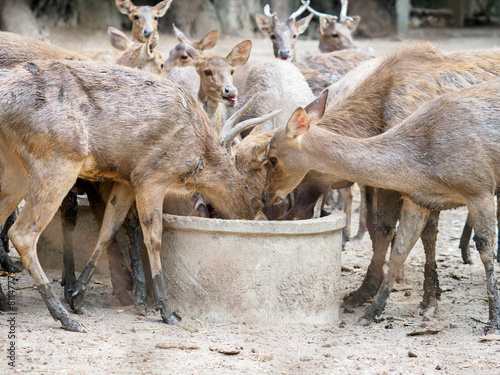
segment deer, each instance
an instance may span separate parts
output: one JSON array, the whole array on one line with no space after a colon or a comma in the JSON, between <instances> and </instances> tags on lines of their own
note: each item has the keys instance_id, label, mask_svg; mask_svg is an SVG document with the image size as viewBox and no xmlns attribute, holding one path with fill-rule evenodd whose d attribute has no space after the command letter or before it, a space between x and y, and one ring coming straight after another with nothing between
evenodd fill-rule
<instances>
[{"instance_id":1,"label":"deer","mask_svg":"<svg viewBox=\"0 0 500 375\"><path fill-rule=\"evenodd\" d=\"M318 126L325 112L326 94L305 108L298 107L285 126L277 130L270 142L267 156L269 164L264 197L267 203L271 204L282 199L300 183L302 179L310 170L379 188L401 192L403 199L401 217L389 263L389 271L370 306L359 320L360 325L366 325L382 313L391 289L410 251L422 233L432 212L466 206L469 212L475 232L475 242L485 269L489 307L489 321L485 328L486 333L500 331L500 300L494 266L495 220L495 194L499 194L500 174L500 78L447 93L426 103L395 127L375 137L360 139L340 135Z\"/></svg>"},{"instance_id":2,"label":"deer","mask_svg":"<svg viewBox=\"0 0 500 375\"><path fill-rule=\"evenodd\" d=\"M114 181L96 246L90 262L94 264L115 236L135 201L152 272L155 301L164 322L172 322L164 292L160 258L163 198L167 192L200 192L209 200L220 217L231 219L253 219L254 215L244 185L196 99L183 88L172 82L153 75L124 67L108 67L88 61L60 61L38 61L17 68L0 78L2 94L0 101L1 136L0 175L2 194L0 201L0 222L4 221L23 198L26 202L16 221L9 231L9 238L20 254L24 265L30 272L52 316L60 322L65 330L82 332L86 329L68 314L54 293L37 259L36 250L37 239L60 205L64 197L77 179ZM141 125L144 108L148 108L149 118L147 124ZM76 298L84 294L85 286L76 290Z\"/></svg>"},{"instance_id":3,"label":"deer","mask_svg":"<svg viewBox=\"0 0 500 375\"><path fill-rule=\"evenodd\" d=\"M351 88L343 79L330 87L327 111L319 126L342 135L358 138L368 138L378 135L395 126L428 101L448 92L494 79L500 76L500 70L496 62L500 55L500 50L496 49L472 51L460 51L444 54L430 44L413 43L382 59L370 60L351 72L357 83ZM360 306L376 294L384 278L383 267L387 250L393 239L397 222L400 216L402 205L401 193L394 191L366 186L367 212L367 228L372 240L373 256L361 286L344 297L343 306L350 308ZM421 236L426 254L424 293L422 300L416 312L421 315L429 316L437 312L437 304L441 291L439 287L435 258L435 245L439 212L433 211ZM350 182L340 178L333 179L321 173L315 172L306 175L302 182L306 184L331 184L336 187L340 184ZM341 94L335 98L335 92ZM261 147L268 147L265 143Z\"/></svg>"},{"instance_id":4,"label":"deer","mask_svg":"<svg viewBox=\"0 0 500 375\"><path fill-rule=\"evenodd\" d=\"M134 41L142 43L145 43L153 32L157 31L158 21L159 18L164 16L172 3L172 0L164 0L153 6L135 6L131 0L115 0L116 6L120 13L127 15L132 22L132 36Z\"/></svg>"},{"instance_id":5,"label":"deer","mask_svg":"<svg viewBox=\"0 0 500 375\"><path fill-rule=\"evenodd\" d=\"M357 28L361 20L360 16L347 17L348 0L341 0L340 21L337 16L319 12L313 9L306 0L301 0L302 5L307 3L307 10L319 18L319 23L317 31L319 36L319 52L326 53L340 50L356 48L352 35Z\"/></svg>"},{"instance_id":6,"label":"deer","mask_svg":"<svg viewBox=\"0 0 500 375\"><path fill-rule=\"evenodd\" d=\"M296 18L302 14L307 8L309 1L307 1L307 5L303 4L294 12L290 15L286 23L281 22L275 13L271 13L268 3L264 8L264 14L256 14L255 18L258 29L271 40L273 45L274 55L277 58L294 62L296 61L295 50L296 41L299 35L305 32L312 18L312 14L297 21Z\"/></svg>"},{"instance_id":7,"label":"deer","mask_svg":"<svg viewBox=\"0 0 500 375\"><path fill-rule=\"evenodd\" d=\"M72 234L76 225L77 213L77 206L76 195L78 190L86 193L89 198L91 208L97 223L102 222L104 211L104 203L101 197L104 191L97 191L95 184L87 183L77 179L77 185L67 196L64 200L61 207L64 246L64 268L61 283L64 287L65 300L71 304L71 296L73 292L73 286L76 281L73 257ZM87 60L86 56L82 56L78 53L64 50L48 42L11 33L4 32L0 34L0 67L11 69L20 64L42 59ZM145 287L145 277L139 264L132 264L132 279L123 262L118 245L114 244L108 248L109 265L113 287L113 292L123 305L128 305L133 302L127 294L128 285L133 284L135 304L140 310L144 310L146 294ZM153 49L153 61L148 57L148 53L140 54L127 54L128 50L136 51L139 44L132 42L125 37L123 47L125 58L119 62L126 66L141 67L146 70L161 74L162 57ZM129 237L138 238L143 234L138 234L139 223L131 217L126 222L125 229ZM0 257L4 262L4 268L8 271L14 273L20 271L5 252L0 249ZM131 250L131 259L138 259L143 247L138 248L138 241L130 240ZM110 38L120 34L125 35L115 29L110 31ZM12 216L5 224L5 229L9 229L13 222ZM74 307L75 312L84 313L86 309ZM150 37L150 42L156 39L154 32Z\"/></svg>"}]
</instances>

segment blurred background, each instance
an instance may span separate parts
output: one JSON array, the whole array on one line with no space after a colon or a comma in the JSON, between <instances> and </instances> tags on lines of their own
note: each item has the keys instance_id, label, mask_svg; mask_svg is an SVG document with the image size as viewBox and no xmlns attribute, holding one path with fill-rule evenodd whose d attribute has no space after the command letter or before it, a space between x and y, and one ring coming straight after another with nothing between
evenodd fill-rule
<instances>
[{"instance_id":1,"label":"blurred background","mask_svg":"<svg viewBox=\"0 0 500 375\"><path fill-rule=\"evenodd\" d=\"M362 21L356 32L358 37L367 38L376 38L411 32L415 29L456 27L460 28L483 27L498 27L500 20L500 0L350 0L347 14L362 16ZM109 25L128 31L131 27L130 21L116 10L115 0L0 0L0 29L27 35L44 35L44 30L56 28L72 28L79 27L105 30ZM172 34L171 26L173 22L189 35L197 35L217 27L222 35L227 34L234 36L252 36L259 33L255 25L254 14L262 12L263 6L269 2L272 11L277 13L280 19L285 19L300 6L300 0L174 0L165 17L161 18L159 28L161 33ZM311 6L321 12L338 15L340 10L340 0L311 0ZM316 39L315 17L303 38ZM134 0L134 5L154 5L161 0Z\"/></svg>"}]
</instances>

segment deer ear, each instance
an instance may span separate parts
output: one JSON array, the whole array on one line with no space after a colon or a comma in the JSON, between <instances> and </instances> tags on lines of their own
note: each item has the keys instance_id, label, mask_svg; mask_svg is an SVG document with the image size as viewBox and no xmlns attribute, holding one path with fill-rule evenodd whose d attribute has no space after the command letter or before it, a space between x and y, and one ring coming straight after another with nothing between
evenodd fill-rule
<instances>
[{"instance_id":1,"label":"deer ear","mask_svg":"<svg viewBox=\"0 0 500 375\"><path fill-rule=\"evenodd\" d=\"M232 51L228 54L226 58L231 66L236 67L244 65L248 61L251 50L252 44L251 40L245 40L234 47Z\"/></svg>"},{"instance_id":2,"label":"deer ear","mask_svg":"<svg viewBox=\"0 0 500 375\"><path fill-rule=\"evenodd\" d=\"M302 107L298 107L300 108L296 109L290 118L286 126L286 136L289 138L296 139L301 136L305 134L309 130L310 126L310 121L308 115Z\"/></svg>"},{"instance_id":3,"label":"deer ear","mask_svg":"<svg viewBox=\"0 0 500 375\"><path fill-rule=\"evenodd\" d=\"M116 6L120 13L127 15L128 15L136 8L134 4L129 0L115 0L115 2Z\"/></svg>"},{"instance_id":4,"label":"deer ear","mask_svg":"<svg viewBox=\"0 0 500 375\"><path fill-rule=\"evenodd\" d=\"M211 31L204 37L200 41L193 43L192 42L193 47L199 51L202 51L211 49L216 45L218 36L218 29Z\"/></svg>"},{"instance_id":5,"label":"deer ear","mask_svg":"<svg viewBox=\"0 0 500 375\"><path fill-rule=\"evenodd\" d=\"M194 48L188 43L185 42L185 50L189 57L194 60L202 56L201 55L195 48Z\"/></svg>"},{"instance_id":6,"label":"deer ear","mask_svg":"<svg viewBox=\"0 0 500 375\"><path fill-rule=\"evenodd\" d=\"M305 32L313 16L312 12L309 16L305 17L300 20L295 22L295 28L298 34L301 34Z\"/></svg>"},{"instance_id":7,"label":"deer ear","mask_svg":"<svg viewBox=\"0 0 500 375\"><path fill-rule=\"evenodd\" d=\"M120 51L124 51L128 49L133 43L123 32L113 27L108 27L108 37L112 46L116 49Z\"/></svg>"},{"instance_id":8,"label":"deer ear","mask_svg":"<svg viewBox=\"0 0 500 375\"><path fill-rule=\"evenodd\" d=\"M159 36L157 31L154 31L150 36L146 42L141 49L141 55L144 58L149 57L147 58L152 59L154 55L153 54L154 51L157 45L159 40Z\"/></svg>"},{"instance_id":9,"label":"deer ear","mask_svg":"<svg viewBox=\"0 0 500 375\"><path fill-rule=\"evenodd\" d=\"M177 38L180 42L188 41L188 39L182 31L175 26L175 24L172 24L172 26L174 30L174 32Z\"/></svg>"},{"instance_id":10,"label":"deer ear","mask_svg":"<svg viewBox=\"0 0 500 375\"><path fill-rule=\"evenodd\" d=\"M263 34L267 36L270 34L271 30L271 21L267 16L260 14L256 14L255 17L256 24L258 28Z\"/></svg>"},{"instance_id":11,"label":"deer ear","mask_svg":"<svg viewBox=\"0 0 500 375\"><path fill-rule=\"evenodd\" d=\"M346 20L346 26L352 31L354 31L358 26L361 20L361 17L359 16L352 16L353 20Z\"/></svg>"},{"instance_id":12,"label":"deer ear","mask_svg":"<svg viewBox=\"0 0 500 375\"><path fill-rule=\"evenodd\" d=\"M265 214L261 211L260 211L255 215L254 220L255 221L269 221L269 220Z\"/></svg>"},{"instance_id":13,"label":"deer ear","mask_svg":"<svg viewBox=\"0 0 500 375\"><path fill-rule=\"evenodd\" d=\"M329 33L328 32L330 25L332 29L334 29L336 24L336 20L332 19L328 19L327 17L320 17L319 33L322 35L326 35Z\"/></svg>"},{"instance_id":14,"label":"deer ear","mask_svg":"<svg viewBox=\"0 0 500 375\"><path fill-rule=\"evenodd\" d=\"M314 205L313 210L313 215L312 219L320 218L321 216L321 214L323 203L324 198L322 193Z\"/></svg>"},{"instance_id":15,"label":"deer ear","mask_svg":"<svg viewBox=\"0 0 500 375\"><path fill-rule=\"evenodd\" d=\"M309 118L310 123L314 125L320 121L324 115L328 98L328 90L324 90L324 91L319 97L306 106L305 110Z\"/></svg>"},{"instance_id":16,"label":"deer ear","mask_svg":"<svg viewBox=\"0 0 500 375\"><path fill-rule=\"evenodd\" d=\"M163 17L166 13L170 6L172 2L172 0L164 0L154 6L153 8L158 12L158 16L161 17Z\"/></svg>"}]
</instances>

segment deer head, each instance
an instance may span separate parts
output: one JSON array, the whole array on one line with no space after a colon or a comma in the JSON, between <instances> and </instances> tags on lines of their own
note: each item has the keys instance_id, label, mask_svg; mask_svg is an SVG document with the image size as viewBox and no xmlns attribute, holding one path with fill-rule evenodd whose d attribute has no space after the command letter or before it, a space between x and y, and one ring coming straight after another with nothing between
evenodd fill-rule
<instances>
[{"instance_id":1,"label":"deer head","mask_svg":"<svg viewBox=\"0 0 500 375\"><path fill-rule=\"evenodd\" d=\"M267 157L268 167L263 197L263 200L266 205L278 204L285 199L287 195L295 189L303 179L309 170L313 169L314 165L309 165L305 162L301 161L300 155L301 143L302 138L308 131L311 125L317 124L322 118L324 114L328 96L328 91L326 90L322 95L311 103L305 108L299 107L291 116L285 127L278 129L271 139L267 148Z\"/></svg>"},{"instance_id":2,"label":"deer head","mask_svg":"<svg viewBox=\"0 0 500 375\"><path fill-rule=\"evenodd\" d=\"M307 1L305 6L304 4L295 12L291 14L286 22L284 23L280 21L275 13L271 14L269 5L264 6L264 15L260 14L256 14L256 22L259 29L262 33L270 38L273 44L273 48L275 57L285 60L295 61L295 46L298 35L304 33L308 26L312 18L312 14L296 22L296 18L306 10L309 3L309 1Z\"/></svg>"},{"instance_id":3,"label":"deer head","mask_svg":"<svg viewBox=\"0 0 500 375\"><path fill-rule=\"evenodd\" d=\"M206 34L203 38L196 42L191 41L173 24L174 31L179 42L169 53L169 56L165 62L165 66L164 71L166 76L175 66L184 67L192 65L192 60L187 52L186 47L189 45L201 54L203 51L211 49L215 46L218 36L218 30L213 30Z\"/></svg>"},{"instance_id":4,"label":"deer head","mask_svg":"<svg viewBox=\"0 0 500 375\"><path fill-rule=\"evenodd\" d=\"M132 30L133 40L140 42L145 43L149 37L157 28L159 18L164 16L171 4L172 0L164 0L154 6L135 6L131 0L115 0L115 3L119 11L129 17L133 25Z\"/></svg>"},{"instance_id":5,"label":"deer head","mask_svg":"<svg viewBox=\"0 0 500 375\"><path fill-rule=\"evenodd\" d=\"M138 68L145 71L157 74L163 75L164 61L160 53L155 49L158 43L159 37L158 32L154 31L149 37L145 43L135 43L128 39L124 33L117 29L109 26L108 31L108 36L113 47L124 52L118 59L116 63L120 65Z\"/></svg>"},{"instance_id":6,"label":"deer head","mask_svg":"<svg viewBox=\"0 0 500 375\"><path fill-rule=\"evenodd\" d=\"M307 10L319 18L318 32L320 40L319 48L321 52L325 53L350 48L354 48L355 46L352 36L352 34L358 26L361 19L359 16L349 17L347 15L348 0L342 0L342 5L340 15L340 21L336 16L318 12L308 5ZM306 4L306 0L302 0L302 4Z\"/></svg>"}]
</instances>

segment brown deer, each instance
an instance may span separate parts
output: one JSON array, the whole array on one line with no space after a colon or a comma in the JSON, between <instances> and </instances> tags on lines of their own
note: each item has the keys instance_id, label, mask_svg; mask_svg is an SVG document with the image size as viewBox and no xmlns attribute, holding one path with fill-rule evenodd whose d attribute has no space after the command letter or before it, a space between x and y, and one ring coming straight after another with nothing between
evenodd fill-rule
<instances>
[{"instance_id":1,"label":"brown deer","mask_svg":"<svg viewBox=\"0 0 500 375\"><path fill-rule=\"evenodd\" d=\"M328 109L323 119L318 125L333 132L356 138L366 138L378 135L398 124L427 101L445 93L493 79L500 76L497 60L500 56L500 50L459 51L444 55L430 44L416 44L410 45L383 59L366 61L363 66L351 72L358 83L349 89L344 79L330 88L330 94L336 92L341 93L339 97L329 99ZM375 295L384 277L383 267L388 246L392 242L395 231L395 226L400 216L402 200L398 192L366 186L367 208L367 225L372 241L374 254L362 285L345 297L344 306L349 307L360 306ZM423 299L417 312L426 316L436 312L440 292L436 271L435 254L435 244L437 233L438 211L434 211L431 215L421 236L426 254L424 293ZM306 175L302 183L329 184L340 184L344 180L340 178L334 179L316 172Z\"/></svg>"},{"instance_id":2,"label":"brown deer","mask_svg":"<svg viewBox=\"0 0 500 375\"><path fill-rule=\"evenodd\" d=\"M209 57L203 56L192 47L187 45L187 51L193 60L194 67L199 76L199 80L200 84L198 94L198 99L201 103L209 119L210 124L216 129L217 134L219 134L221 125L223 118L223 105L231 107L237 104L237 99L238 91L233 84L233 76L235 68L244 65L248 60L252 45L251 41L245 40L234 47L230 53L225 58L217 56Z\"/></svg>"},{"instance_id":3,"label":"brown deer","mask_svg":"<svg viewBox=\"0 0 500 375\"><path fill-rule=\"evenodd\" d=\"M135 200L152 271L155 300L164 321L169 321L160 258L163 198L167 192L199 191L210 201L219 216L226 218L253 219L253 214L245 188L220 141L208 124L206 116L196 100L183 88L167 80L126 68L108 67L90 62L62 61L38 61L18 68L0 78L0 120L2 124L0 141L0 176L2 195L0 202L0 222L4 221L23 198L27 202L9 233L10 239L20 254L25 266L30 272L50 312L67 330L84 331L84 327L69 316L54 293L37 259L36 244L38 237L55 213L67 192L78 179L115 181L107 206L97 245L89 263L94 264L113 239ZM78 298L83 296L86 285L79 285L74 297ZM141 125L146 107L148 111L148 122ZM87 266L81 276L89 276Z\"/></svg>"},{"instance_id":4,"label":"brown deer","mask_svg":"<svg viewBox=\"0 0 500 375\"><path fill-rule=\"evenodd\" d=\"M322 53L326 53L340 50L356 48L352 35L352 34L357 28L361 20L361 16L355 16L351 17L347 16L348 0L341 0L340 21L336 16L318 12L308 5L307 6L307 10L319 18L319 25L317 31L319 35L319 48ZM305 0L301 0L302 4L309 3Z\"/></svg>"},{"instance_id":5,"label":"brown deer","mask_svg":"<svg viewBox=\"0 0 500 375\"><path fill-rule=\"evenodd\" d=\"M383 311L390 291L409 253L424 229L433 211L467 206L476 233L475 240L486 274L489 309L489 322L485 330L498 332L500 328L500 300L494 266L493 250L495 239L495 194L499 194L500 174L500 79L488 82L446 94L428 102L397 126L378 136L366 139L358 139L339 135L317 125L325 112L326 95L305 108L298 108L291 117L285 128L277 130L270 143L268 155L269 165L265 198L271 204L282 199L299 184L308 171L312 170L366 185L400 192L403 196L403 204L400 222L391 254L388 273L381 285L373 302L360 319L360 324L367 325Z\"/></svg>"},{"instance_id":6,"label":"brown deer","mask_svg":"<svg viewBox=\"0 0 500 375\"><path fill-rule=\"evenodd\" d=\"M296 18L302 14L307 8L309 1L307 1L306 4L302 4L297 11L293 12L285 23L281 22L275 13L271 14L269 5L264 6L264 15L260 14L256 14L255 18L257 26L262 33L268 37L269 37L273 44L274 56L280 59L294 61L296 60L295 51L295 47L296 41L299 35L305 32L312 18L312 14L296 22Z\"/></svg>"},{"instance_id":7,"label":"brown deer","mask_svg":"<svg viewBox=\"0 0 500 375\"><path fill-rule=\"evenodd\" d=\"M159 18L164 16L172 3L172 0L164 0L153 6L135 6L131 0L115 0L115 3L120 13L127 15L132 22L132 36L135 41L145 43L153 32L157 31L158 21Z\"/></svg>"}]
</instances>

